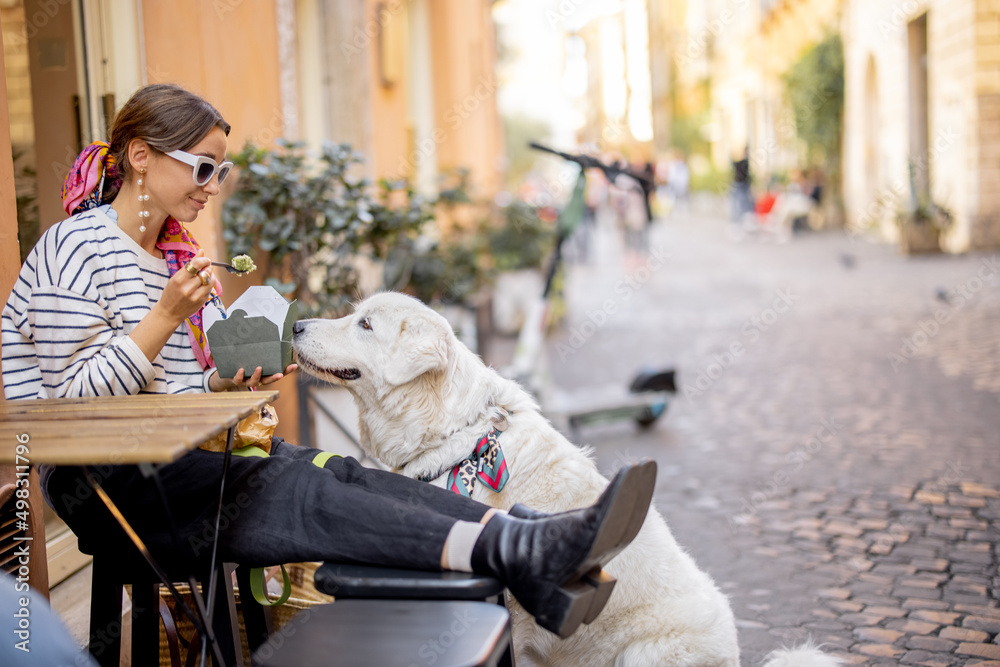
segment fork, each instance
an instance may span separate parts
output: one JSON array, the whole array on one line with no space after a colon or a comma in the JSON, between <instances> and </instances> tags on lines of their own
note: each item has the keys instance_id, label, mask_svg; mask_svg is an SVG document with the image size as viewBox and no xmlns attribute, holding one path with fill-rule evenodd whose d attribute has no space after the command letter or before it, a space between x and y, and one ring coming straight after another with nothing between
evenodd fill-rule
<instances>
[{"instance_id":1,"label":"fork","mask_svg":"<svg viewBox=\"0 0 1000 667\"><path fill-rule=\"evenodd\" d=\"M212 261L210 265L221 267L238 276L242 276L248 273L239 271L230 264L221 262Z\"/></svg>"}]
</instances>

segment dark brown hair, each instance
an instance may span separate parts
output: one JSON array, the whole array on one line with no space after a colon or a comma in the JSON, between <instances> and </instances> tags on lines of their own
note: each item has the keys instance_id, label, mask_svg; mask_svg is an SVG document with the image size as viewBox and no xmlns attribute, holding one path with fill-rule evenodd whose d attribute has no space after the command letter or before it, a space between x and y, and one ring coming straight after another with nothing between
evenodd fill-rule
<instances>
[{"instance_id":1,"label":"dark brown hair","mask_svg":"<svg viewBox=\"0 0 1000 667\"><path fill-rule=\"evenodd\" d=\"M152 84L144 87L134 93L116 115L109 137L110 153L116 160L112 176L106 180L102 200L107 203L113 200L125 179L131 174L132 169L128 159L128 145L134 138L142 139L155 149L164 153L175 150L187 150L199 143L214 127L221 127L228 137L231 127L214 107L199 96L173 84Z\"/></svg>"}]
</instances>

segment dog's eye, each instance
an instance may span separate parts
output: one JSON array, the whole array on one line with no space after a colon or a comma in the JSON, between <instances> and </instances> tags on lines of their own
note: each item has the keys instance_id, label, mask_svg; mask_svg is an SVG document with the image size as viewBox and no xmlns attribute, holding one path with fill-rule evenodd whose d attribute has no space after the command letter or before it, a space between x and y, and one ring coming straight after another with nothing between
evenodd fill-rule
<instances>
[{"instance_id":1,"label":"dog's eye","mask_svg":"<svg viewBox=\"0 0 1000 667\"><path fill-rule=\"evenodd\" d=\"M370 322L368 318L364 318L360 320L359 324L363 329L370 330L372 329Z\"/></svg>"}]
</instances>

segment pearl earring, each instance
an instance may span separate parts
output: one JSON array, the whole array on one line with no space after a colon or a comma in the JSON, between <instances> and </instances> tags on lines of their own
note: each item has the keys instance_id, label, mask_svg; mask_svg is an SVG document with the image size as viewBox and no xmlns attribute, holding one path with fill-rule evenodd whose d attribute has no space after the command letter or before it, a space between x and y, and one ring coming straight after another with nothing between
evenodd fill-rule
<instances>
[{"instance_id":1,"label":"pearl earring","mask_svg":"<svg viewBox=\"0 0 1000 667\"><path fill-rule=\"evenodd\" d=\"M140 177L137 181L140 191L138 198L141 207L139 212L140 224L139 232L145 232L146 230L145 222L149 217L149 211L144 208L149 199L149 195L145 193L143 188L144 182L145 169L144 168L140 170Z\"/></svg>"}]
</instances>

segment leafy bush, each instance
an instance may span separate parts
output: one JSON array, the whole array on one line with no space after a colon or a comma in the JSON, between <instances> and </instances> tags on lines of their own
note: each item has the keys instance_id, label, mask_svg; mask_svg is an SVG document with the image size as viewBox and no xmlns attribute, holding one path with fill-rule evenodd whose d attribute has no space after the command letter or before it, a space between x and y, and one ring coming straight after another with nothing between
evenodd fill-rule
<instances>
[{"instance_id":1,"label":"leafy bush","mask_svg":"<svg viewBox=\"0 0 1000 667\"><path fill-rule=\"evenodd\" d=\"M268 259L264 267L268 283L289 297L299 299L302 312L309 316L338 314L358 293L357 257L381 261L383 268L383 288L408 292L425 301L461 302L478 290L485 280L484 263L485 244L480 235L456 230L443 237L433 222L436 214L468 203L468 171L460 168L443 176L436 199L423 198L403 182L380 181L377 186L353 175L363 158L347 144L325 144L317 162L309 161L303 144L280 141L274 151L248 146L232 160L241 168L237 188L224 207L224 232L231 254L250 253L255 247Z\"/></svg>"},{"instance_id":2,"label":"leafy bush","mask_svg":"<svg viewBox=\"0 0 1000 667\"><path fill-rule=\"evenodd\" d=\"M399 245L412 244L428 221L433 220L433 203L418 195L406 183L382 181L375 188L368 180L355 175L363 157L347 144L325 143L317 160L310 162L304 144L279 140L277 149L265 150L249 144L232 160L240 169L235 191L223 206L224 237L231 255L248 254L255 258L269 277L266 282L290 298L297 298L304 316L331 316L343 311L349 301L358 296L357 256L383 260Z\"/></svg>"},{"instance_id":3,"label":"leafy bush","mask_svg":"<svg viewBox=\"0 0 1000 667\"><path fill-rule=\"evenodd\" d=\"M469 297L478 291L485 281L485 268L483 264L484 250L481 237L475 234L455 233L445 239L437 241L414 256L409 277L403 290L428 303L438 302L448 304L465 302Z\"/></svg>"},{"instance_id":4,"label":"leafy bush","mask_svg":"<svg viewBox=\"0 0 1000 667\"><path fill-rule=\"evenodd\" d=\"M796 135L806 144L808 162L812 165L822 167L830 174L838 173L843 125L842 121L844 106L844 57L842 40L839 34L831 34L808 50L784 75L786 94L795 118Z\"/></svg>"},{"instance_id":5,"label":"leafy bush","mask_svg":"<svg viewBox=\"0 0 1000 667\"><path fill-rule=\"evenodd\" d=\"M514 200L510 205L500 209L500 222L484 223L484 235L488 243L489 251L493 258L493 268L497 271L505 271L529 268L541 268L546 258L552 252L555 241L555 225L545 221L539 216L538 208L519 200Z\"/></svg>"}]
</instances>

